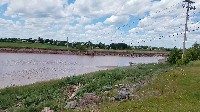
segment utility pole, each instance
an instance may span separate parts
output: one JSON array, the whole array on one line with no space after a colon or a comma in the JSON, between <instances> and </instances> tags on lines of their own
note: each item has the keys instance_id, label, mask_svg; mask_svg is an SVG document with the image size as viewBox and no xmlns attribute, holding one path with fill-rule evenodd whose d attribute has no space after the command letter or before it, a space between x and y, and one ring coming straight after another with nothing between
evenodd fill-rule
<instances>
[{"instance_id":1,"label":"utility pole","mask_svg":"<svg viewBox=\"0 0 200 112\"><path fill-rule=\"evenodd\" d=\"M184 34L183 45L183 50L182 59L184 57L186 49L185 47L185 43L187 40L187 35L186 35L188 30L188 26L186 25L188 25L189 15L189 11L191 10L195 10L196 8L197 7L190 5L194 3L196 3L190 0L184 0L186 1L182 1L185 3L181 6L184 6L182 7L187 9L186 16L185 30Z\"/></svg>"},{"instance_id":2,"label":"utility pole","mask_svg":"<svg viewBox=\"0 0 200 112\"><path fill-rule=\"evenodd\" d=\"M68 40L68 36L67 39L67 50L68 48L68 42L69 44Z\"/></svg>"}]
</instances>

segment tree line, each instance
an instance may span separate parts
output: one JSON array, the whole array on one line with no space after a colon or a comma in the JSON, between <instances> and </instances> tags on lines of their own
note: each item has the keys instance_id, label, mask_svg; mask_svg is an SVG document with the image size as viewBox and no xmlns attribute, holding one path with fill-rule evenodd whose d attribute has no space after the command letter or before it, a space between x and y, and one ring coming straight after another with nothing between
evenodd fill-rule
<instances>
[{"instance_id":1,"label":"tree line","mask_svg":"<svg viewBox=\"0 0 200 112\"><path fill-rule=\"evenodd\" d=\"M71 48L82 50L95 49L105 49L110 50L108 49L119 50L146 50L150 51L155 50L167 51L171 51L173 49L161 47L142 46L131 46L125 43L112 43L108 45L107 45L104 43L100 42L97 44L90 42L92 41L84 42L71 42L71 43L67 41L62 41L51 39L46 39L39 37L36 39L30 38L26 39L14 38L0 38L0 42L18 42L23 43L21 42L30 43L37 43L53 45L60 46L65 46Z\"/></svg>"}]
</instances>

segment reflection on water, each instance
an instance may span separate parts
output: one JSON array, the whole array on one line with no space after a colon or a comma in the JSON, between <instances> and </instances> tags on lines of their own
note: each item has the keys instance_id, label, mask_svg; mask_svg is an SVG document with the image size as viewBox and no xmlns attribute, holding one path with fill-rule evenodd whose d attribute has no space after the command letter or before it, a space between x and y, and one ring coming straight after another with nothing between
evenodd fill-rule
<instances>
[{"instance_id":1,"label":"reflection on water","mask_svg":"<svg viewBox=\"0 0 200 112\"><path fill-rule=\"evenodd\" d=\"M3 88L8 86L17 85L22 85L34 83L40 81L44 81L54 79L56 79L69 76L82 74L85 73L108 69L117 66L128 66L129 62L140 63L153 63L158 61L161 57L147 57L133 58L129 57L107 56L97 56L93 57L89 56L65 55L53 54L33 54L13 53L0 53L0 88Z\"/></svg>"}]
</instances>

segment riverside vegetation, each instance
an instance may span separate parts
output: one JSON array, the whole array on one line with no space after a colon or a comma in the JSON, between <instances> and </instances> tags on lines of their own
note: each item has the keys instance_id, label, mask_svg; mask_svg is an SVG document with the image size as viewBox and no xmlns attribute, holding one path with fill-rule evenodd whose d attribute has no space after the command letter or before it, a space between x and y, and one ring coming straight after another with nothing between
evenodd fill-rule
<instances>
[{"instance_id":1,"label":"riverside vegetation","mask_svg":"<svg viewBox=\"0 0 200 112\"><path fill-rule=\"evenodd\" d=\"M132 46L132 42L131 45L128 45L124 43L112 43L107 45L104 43L100 43L102 42L96 43L96 44L89 41L87 42L71 42L71 43L67 41L62 41L50 39L44 39L40 37L37 38L39 39L35 39L29 38L29 39L11 38L0 38L0 47L7 47L24 48L35 48L50 49L54 49L69 50L73 49L74 50L89 50L93 48L95 49L102 50L111 50L109 49L116 50L125 50L146 51L163 52L165 53L172 50L173 49L161 47L142 46Z\"/></svg>"},{"instance_id":2,"label":"riverside vegetation","mask_svg":"<svg viewBox=\"0 0 200 112\"><path fill-rule=\"evenodd\" d=\"M168 59L169 63L163 64L143 64L135 66L126 67L122 67L111 70L101 71L78 76L63 78L63 79L46 82L36 83L36 84L19 87L15 87L7 88L0 90L0 110L20 112L38 112L42 111L44 107L48 107L52 110L60 112L61 111L67 112L70 111L104 111L108 112L125 111L153 111L151 112L160 111L200 111L200 89L198 89L200 84L200 61L194 61L199 60L200 48L199 44L195 43L187 52L184 58L185 59L181 59L180 50L175 48L170 54ZM98 103L97 107L95 106L91 108L91 107L87 105L81 109L81 107L73 109L66 108L67 102L74 101L79 101L86 93L93 93L101 99ZM129 97L124 99L124 98L119 99L119 91L124 88L128 91ZM73 98L69 98L70 88L74 86L80 86L77 92ZM143 87L133 91L133 86L142 83Z\"/></svg>"},{"instance_id":3,"label":"riverside vegetation","mask_svg":"<svg viewBox=\"0 0 200 112\"><path fill-rule=\"evenodd\" d=\"M169 65L150 64L146 64L148 65L140 65L136 67L132 66L133 67L118 68L111 70L95 72L80 76L69 77L58 80L48 82L44 82L31 85L29 85L21 87L13 87L0 90L0 109L4 110L7 109L10 111L12 111L16 110L20 112L21 111L31 111L29 112L41 111L43 107L50 107L55 111L59 111L63 110L65 105L66 105L65 96L65 90L71 86L72 85L78 85L80 84L84 86L80 89L80 90L77 95L77 99L83 95L85 93L89 93L94 92L98 95L102 94L105 91L101 88L104 86L113 86L117 84L126 83L133 83L133 84L142 80L147 76L151 76L160 72Z\"/></svg>"}]
</instances>

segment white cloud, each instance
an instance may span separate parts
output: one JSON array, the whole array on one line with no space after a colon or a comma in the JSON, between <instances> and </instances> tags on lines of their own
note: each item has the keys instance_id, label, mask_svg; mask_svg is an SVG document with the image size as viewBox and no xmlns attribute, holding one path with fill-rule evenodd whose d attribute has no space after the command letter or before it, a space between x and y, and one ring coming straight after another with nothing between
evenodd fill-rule
<instances>
[{"instance_id":1,"label":"white cloud","mask_svg":"<svg viewBox=\"0 0 200 112\"><path fill-rule=\"evenodd\" d=\"M82 25L78 24L74 25L76 26L66 25L64 28L64 29L70 31L71 32L72 31L77 32L82 30Z\"/></svg>"},{"instance_id":2,"label":"white cloud","mask_svg":"<svg viewBox=\"0 0 200 112\"><path fill-rule=\"evenodd\" d=\"M118 13L120 15L127 14L125 15L140 16L144 16L145 14L145 12L149 11L149 10L151 7L152 6L152 2L149 0L127 0L124 5L123 5L121 9Z\"/></svg>"},{"instance_id":3,"label":"white cloud","mask_svg":"<svg viewBox=\"0 0 200 112\"><path fill-rule=\"evenodd\" d=\"M0 6L5 4L9 2L9 0L0 0Z\"/></svg>"},{"instance_id":4,"label":"white cloud","mask_svg":"<svg viewBox=\"0 0 200 112\"><path fill-rule=\"evenodd\" d=\"M131 28L133 29L129 30L129 33L135 33L143 31L143 28L138 28L140 27L136 28Z\"/></svg>"},{"instance_id":5,"label":"white cloud","mask_svg":"<svg viewBox=\"0 0 200 112\"><path fill-rule=\"evenodd\" d=\"M182 8L182 0L166 0L156 1L152 2L152 0L76 0L74 3L68 4L66 0L0 0L0 6L7 3L8 7L4 14L10 19L0 19L0 32L3 36L8 37L13 37L36 38L40 36L44 38L49 38L65 40L67 35L71 40L78 41L85 41L104 42L108 44L112 42L125 42L129 44L130 42L134 45L170 46L182 46L183 34L180 34L184 28L185 18L185 11L187 10ZM200 12L200 0L193 0L197 9L196 11L190 11L190 18L188 26L190 30L197 29L200 23L194 21L199 20L199 15L191 13L194 12ZM199 41L199 31L194 32L188 32L188 37L187 46L191 45L195 40ZM131 26L122 28L121 24L128 24ZM135 23L130 25L133 20ZM138 23L138 18L141 18ZM120 25L120 29L118 28Z\"/></svg>"},{"instance_id":6,"label":"white cloud","mask_svg":"<svg viewBox=\"0 0 200 112\"><path fill-rule=\"evenodd\" d=\"M49 17L53 17L57 18L60 17L64 17L65 15L63 9L64 8L63 5L67 2L64 0L10 0L7 10L5 13L5 15L14 17L27 18L36 18Z\"/></svg>"},{"instance_id":7,"label":"white cloud","mask_svg":"<svg viewBox=\"0 0 200 112\"><path fill-rule=\"evenodd\" d=\"M103 23L99 22L95 24L87 25L85 26L85 30L99 30L103 28Z\"/></svg>"},{"instance_id":8,"label":"white cloud","mask_svg":"<svg viewBox=\"0 0 200 112\"><path fill-rule=\"evenodd\" d=\"M82 16L79 18L77 18L77 21L81 24L86 24L91 22L91 18L87 18L87 17Z\"/></svg>"},{"instance_id":9,"label":"white cloud","mask_svg":"<svg viewBox=\"0 0 200 112\"><path fill-rule=\"evenodd\" d=\"M112 15L111 17L106 19L104 22L104 23L109 24L125 24L129 22L130 18L129 16L118 16Z\"/></svg>"},{"instance_id":10,"label":"white cloud","mask_svg":"<svg viewBox=\"0 0 200 112\"><path fill-rule=\"evenodd\" d=\"M119 6L120 8L122 3L123 4L124 1L122 0L108 0L110 1L106 0L76 0L75 3L70 5L68 9L68 10L73 12L75 15L84 16L89 16L95 18L97 18L102 17L106 15L110 15L116 12L116 10Z\"/></svg>"},{"instance_id":11,"label":"white cloud","mask_svg":"<svg viewBox=\"0 0 200 112\"><path fill-rule=\"evenodd\" d=\"M130 33L136 37L140 37L141 41L139 41L140 43L145 44L157 46L176 46L181 47L182 45L183 38L185 19L186 14L185 13L186 9L182 9L182 1L180 0L174 0L170 1L162 0L160 1L154 2L152 6L149 11L150 15L145 17L139 22L137 27L130 30L129 31ZM196 42L193 40L197 40L197 35L192 35L191 31L188 35L187 47L191 46L192 45L190 44ZM192 11L190 11L190 17L191 17L188 24L188 28L191 29L195 26L192 23ZM195 2L200 1L198 0Z\"/></svg>"}]
</instances>

